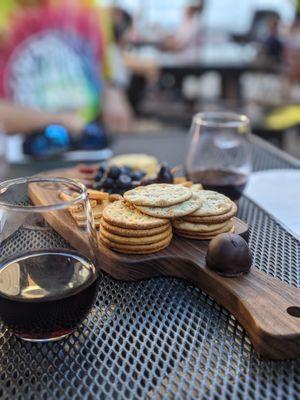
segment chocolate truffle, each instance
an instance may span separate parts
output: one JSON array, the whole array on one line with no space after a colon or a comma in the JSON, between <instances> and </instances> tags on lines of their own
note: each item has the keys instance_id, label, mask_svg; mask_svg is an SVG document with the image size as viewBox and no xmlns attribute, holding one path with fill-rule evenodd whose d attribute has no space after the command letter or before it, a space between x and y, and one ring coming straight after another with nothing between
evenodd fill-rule
<instances>
[{"instance_id":1,"label":"chocolate truffle","mask_svg":"<svg viewBox=\"0 0 300 400\"><path fill-rule=\"evenodd\" d=\"M248 272L251 267L251 254L247 242L240 236L236 234L226 233L218 235L210 241L206 257L206 262L208 267L218 273L224 276L231 277L237 276Z\"/></svg>"}]
</instances>

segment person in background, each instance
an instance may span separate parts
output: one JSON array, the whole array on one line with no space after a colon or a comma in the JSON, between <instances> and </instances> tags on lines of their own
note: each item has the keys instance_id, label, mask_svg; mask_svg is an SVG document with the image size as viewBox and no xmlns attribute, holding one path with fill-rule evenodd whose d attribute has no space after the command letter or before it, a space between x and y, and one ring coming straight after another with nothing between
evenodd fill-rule
<instances>
[{"instance_id":1,"label":"person in background","mask_svg":"<svg viewBox=\"0 0 300 400\"><path fill-rule=\"evenodd\" d=\"M80 133L84 125L91 121L101 119L109 131L114 132L129 131L132 118L132 111L124 93L124 88L118 86L117 69L114 65L115 76L110 66L109 49L113 39L110 30L108 13L93 0L66 0L62 2L58 0L11 0L0 2L0 44L1 48L0 77L0 94L2 98L20 106L15 111L19 121L12 122L3 112L4 125L6 117L7 132L17 131L26 132L50 123L61 123L73 133ZM2 111L14 112L9 104L1 103Z\"/></svg>"},{"instance_id":2,"label":"person in background","mask_svg":"<svg viewBox=\"0 0 300 400\"><path fill-rule=\"evenodd\" d=\"M147 85L153 86L157 83L159 75L159 69L157 64L155 61L136 54L133 54L127 51L130 42L129 38L133 24L133 20L130 14L127 11L117 6L111 8L114 37L119 50L118 54L123 58L121 63L125 66L124 77L126 76L128 81L127 94L129 101L136 113L139 113L139 107L144 96Z\"/></svg>"},{"instance_id":3,"label":"person in background","mask_svg":"<svg viewBox=\"0 0 300 400\"><path fill-rule=\"evenodd\" d=\"M166 37L161 44L161 49L165 51L172 52L180 52L190 47L197 46L202 32L201 22L200 17L203 11L204 7L204 0L190 0L188 5L185 10L182 22L175 33Z\"/></svg>"},{"instance_id":4,"label":"person in background","mask_svg":"<svg viewBox=\"0 0 300 400\"><path fill-rule=\"evenodd\" d=\"M7 101L0 100L0 115L1 127L7 135L12 135L21 132L25 135L29 135L43 127L53 124L58 124L64 126L73 137L77 137L84 129L85 123L83 118L75 113L50 113L15 104Z\"/></svg>"},{"instance_id":5,"label":"person in background","mask_svg":"<svg viewBox=\"0 0 300 400\"><path fill-rule=\"evenodd\" d=\"M293 0L295 7L295 19L298 20L300 19L300 0Z\"/></svg>"},{"instance_id":6,"label":"person in background","mask_svg":"<svg viewBox=\"0 0 300 400\"><path fill-rule=\"evenodd\" d=\"M279 15L274 14L269 17L267 22L268 26L268 32L266 37L264 41L264 46L266 54L269 59L275 61L280 62L282 61L283 45L282 41L280 37L280 19Z\"/></svg>"},{"instance_id":7,"label":"person in background","mask_svg":"<svg viewBox=\"0 0 300 400\"><path fill-rule=\"evenodd\" d=\"M284 67L283 71L284 75L284 96L286 101L298 102L300 99L299 93L300 71L300 0L293 0L295 7L295 19L286 36L283 45L283 53Z\"/></svg>"}]
</instances>

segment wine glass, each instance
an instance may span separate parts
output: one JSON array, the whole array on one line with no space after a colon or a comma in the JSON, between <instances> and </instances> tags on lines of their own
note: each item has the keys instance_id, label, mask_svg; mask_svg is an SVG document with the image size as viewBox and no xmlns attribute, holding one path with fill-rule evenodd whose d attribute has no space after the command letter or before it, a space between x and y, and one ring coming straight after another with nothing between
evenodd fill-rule
<instances>
[{"instance_id":1,"label":"wine glass","mask_svg":"<svg viewBox=\"0 0 300 400\"><path fill-rule=\"evenodd\" d=\"M0 124L0 181L2 181L5 177L7 173L7 162L6 158L7 144L6 136L4 128L2 124Z\"/></svg>"},{"instance_id":2,"label":"wine glass","mask_svg":"<svg viewBox=\"0 0 300 400\"><path fill-rule=\"evenodd\" d=\"M229 197L235 201L239 199L246 186L252 167L251 146L249 140L249 119L244 115L227 112L207 112L196 114L193 118L191 129L191 139L185 165L186 174L191 181L202 183L205 189L212 190L222 193Z\"/></svg>"},{"instance_id":3,"label":"wine glass","mask_svg":"<svg viewBox=\"0 0 300 400\"><path fill-rule=\"evenodd\" d=\"M91 210L85 186L71 179L32 177L6 181L0 184L0 317L5 326L22 339L35 342L51 341L61 339L74 331L87 315L94 302L98 287L99 277L97 258L97 239ZM80 228L70 214L70 210L80 212L81 220Z\"/></svg>"}]
</instances>

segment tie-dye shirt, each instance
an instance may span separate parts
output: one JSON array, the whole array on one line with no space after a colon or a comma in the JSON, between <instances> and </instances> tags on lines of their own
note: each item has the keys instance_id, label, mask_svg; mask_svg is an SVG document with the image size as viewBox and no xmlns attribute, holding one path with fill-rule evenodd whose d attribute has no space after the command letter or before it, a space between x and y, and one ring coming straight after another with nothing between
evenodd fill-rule
<instances>
[{"instance_id":1,"label":"tie-dye shirt","mask_svg":"<svg viewBox=\"0 0 300 400\"><path fill-rule=\"evenodd\" d=\"M107 46L107 31L104 26L104 11L92 0L66 0L62 1L52 0L10 0L10 2L0 1L0 88L2 96L20 104L51 112L58 112L77 111L83 114L87 120L92 120L99 115L101 103L101 95L104 81L107 76L107 59L105 50Z\"/></svg>"}]
</instances>

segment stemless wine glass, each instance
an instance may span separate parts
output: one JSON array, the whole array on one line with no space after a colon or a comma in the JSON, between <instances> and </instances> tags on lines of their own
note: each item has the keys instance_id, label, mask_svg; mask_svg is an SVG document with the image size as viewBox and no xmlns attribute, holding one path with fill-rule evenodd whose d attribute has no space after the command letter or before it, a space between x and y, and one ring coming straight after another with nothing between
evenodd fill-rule
<instances>
[{"instance_id":1,"label":"stemless wine glass","mask_svg":"<svg viewBox=\"0 0 300 400\"><path fill-rule=\"evenodd\" d=\"M192 181L202 183L205 189L218 191L228 196L234 201L239 199L245 187L252 168L251 146L249 142L249 119L244 115L227 112L209 112L196 114L193 119L191 129L191 140L185 165L187 175Z\"/></svg>"},{"instance_id":2,"label":"stemless wine glass","mask_svg":"<svg viewBox=\"0 0 300 400\"><path fill-rule=\"evenodd\" d=\"M5 177L7 173L7 162L6 158L7 146L7 141L6 136L3 125L0 122L0 181L2 181Z\"/></svg>"},{"instance_id":3,"label":"stemless wine glass","mask_svg":"<svg viewBox=\"0 0 300 400\"><path fill-rule=\"evenodd\" d=\"M98 287L99 275L97 260L97 239L91 210L85 186L72 179L32 177L6 181L0 184L0 317L5 326L17 336L27 341L49 341L61 339L75 330L87 315L94 302ZM80 228L70 214L70 210L81 212ZM60 200L63 192L68 201Z\"/></svg>"}]
</instances>

